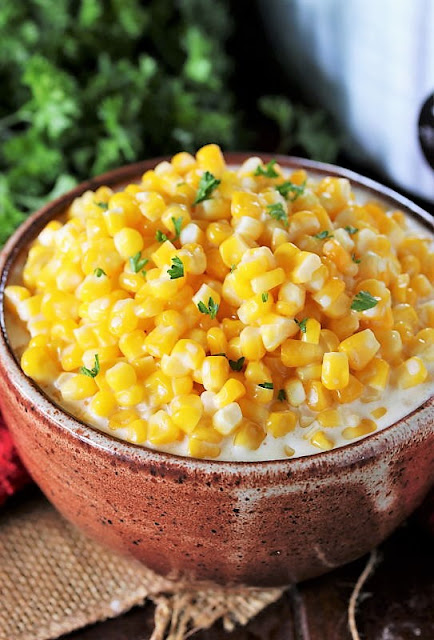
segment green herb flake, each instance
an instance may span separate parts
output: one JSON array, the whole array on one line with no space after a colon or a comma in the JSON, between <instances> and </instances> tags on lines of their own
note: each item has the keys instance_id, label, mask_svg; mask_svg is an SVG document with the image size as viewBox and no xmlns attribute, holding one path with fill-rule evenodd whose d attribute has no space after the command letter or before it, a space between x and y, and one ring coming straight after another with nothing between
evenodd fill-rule
<instances>
[{"instance_id":1,"label":"green herb flake","mask_svg":"<svg viewBox=\"0 0 434 640\"><path fill-rule=\"evenodd\" d=\"M199 310L201 313L209 315L211 319L215 319L219 308L219 304L214 301L212 297L209 297L208 303L208 307L201 301L199 302L197 306Z\"/></svg>"},{"instance_id":2,"label":"green herb flake","mask_svg":"<svg viewBox=\"0 0 434 640\"><path fill-rule=\"evenodd\" d=\"M221 181L215 178L213 174L207 171L205 171L200 180L198 190L193 205L195 205L210 198L213 191L217 188Z\"/></svg>"},{"instance_id":3,"label":"green herb flake","mask_svg":"<svg viewBox=\"0 0 434 640\"><path fill-rule=\"evenodd\" d=\"M287 227L288 223L287 214L284 209L282 203L276 203L267 205L268 212L271 217L281 222Z\"/></svg>"},{"instance_id":4,"label":"green herb flake","mask_svg":"<svg viewBox=\"0 0 434 640\"><path fill-rule=\"evenodd\" d=\"M268 301L269 296L268 292L264 292L266 293L262 293L261 298L264 303Z\"/></svg>"},{"instance_id":5,"label":"green herb flake","mask_svg":"<svg viewBox=\"0 0 434 640\"><path fill-rule=\"evenodd\" d=\"M105 276L107 275L103 269L98 267L94 271L94 275L98 278L99 278L104 275Z\"/></svg>"},{"instance_id":6,"label":"green herb flake","mask_svg":"<svg viewBox=\"0 0 434 640\"><path fill-rule=\"evenodd\" d=\"M294 318L294 319L296 323L299 327L301 332L304 333L306 333L306 324L308 320L308 318L305 318L300 321Z\"/></svg>"},{"instance_id":7,"label":"green herb flake","mask_svg":"<svg viewBox=\"0 0 434 640\"><path fill-rule=\"evenodd\" d=\"M81 367L79 371L81 374L94 378L99 374L100 370L99 355L95 353L94 358L94 368L90 369L84 366Z\"/></svg>"},{"instance_id":8,"label":"green herb flake","mask_svg":"<svg viewBox=\"0 0 434 640\"><path fill-rule=\"evenodd\" d=\"M232 370L237 371L241 371L244 365L245 359L245 357L241 357L237 360L229 360L229 364Z\"/></svg>"},{"instance_id":9,"label":"green herb flake","mask_svg":"<svg viewBox=\"0 0 434 640\"><path fill-rule=\"evenodd\" d=\"M181 260L178 256L176 256L172 258L172 266L168 269L167 273L169 274L171 280L172 279L177 279L184 276L184 266Z\"/></svg>"},{"instance_id":10,"label":"green herb flake","mask_svg":"<svg viewBox=\"0 0 434 640\"><path fill-rule=\"evenodd\" d=\"M349 235L353 235L359 231L359 229L350 225L348 225L343 228L348 232Z\"/></svg>"},{"instance_id":11,"label":"green herb flake","mask_svg":"<svg viewBox=\"0 0 434 640\"><path fill-rule=\"evenodd\" d=\"M324 230L318 233L313 236L314 237L321 240L330 238L334 237L333 234L331 234L329 230Z\"/></svg>"},{"instance_id":12,"label":"green herb flake","mask_svg":"<svg viewBox=\"0 0 434 640\"><path fill-rule=\"evenodd\" d=\"M168 239L167 235L160 230L157 230L156 233L156 240L161 243L167 241Z\"/></svg>"},{"instance_id":13,"label":"green herb flake","mask_svg":"<svg viewBox=\"0 0 434 640\"><path fill-rule=\"evenodd\" d=\"M263 176L269 178L275 178L279 177L279 173L273 168L277 161L275 159L271 159L266 165L262 166L263 165L258 165L253 175L256 176Z\"/></svg>"},{"instance_id":14,"label":"green herb flake","mask_svg":"<svg viewBox=\"0 0 434 640\"><path fill-rule=\"evenodd\" d=\"M270 390L274 389L274 386L272 382L266 382L258 384L259 387L262 388Z\"/></svg>"},{"instance_id":15,"label":"green herb flake","mask_svg":"<svg viewBox=\"0 0 434 640\"><path fill-rule=\"evenodd\" d=\"M379 300L374 297L367 291L361 290L363 291L358 292L354 298L351 305L351 309L355 311L361 312L370 309L374 307L378 304Z\"/></svg>"},{"instance_id":16,"label":"green herb flake","mask_svg":"<svg viewBox=\"0 0 434 640\"><path fill-rule=\"evenodd\" d=\"M101 202L96 202L95 204L99 207L104 210L107 210L108 208L108 203L100 201Z\"/></svg>"},{"instance_id":17,"label":"green herb flake","mask_svg":"<svg viewBox=\"0 0 434 640\"><path fill-rule=\"evenodd\" d=\"M285 391L284 389L280 389L278 393L277 399L281 402L285 402L287 400L287 396Z\"/></svg>"},{"instance_id":18,"label":"green herb flake","mask_svg":"<svg viewBox=\"0 0 434 640\"><path fill-rule=\"evenodd\" d=\"M145 258L141 259L141 253L139 250L135 255L130 257L129 259L129 263L131 270L135 273L137 273L142 270L149 261L149 260Z\"/></svg>"},{"instance_id":19,"label":"green herb flake","mask_svg":"<svg viewBox=\"0 0 434 640\"><path fill-rule=\"evenodd\" d=\"M361 259L357 258L354 252L352 255L352 261L357 264L359 264L361 261Z\"/></svg>"},{"instance_id":20,"label":"green herb flake","mask_svg":"<svg viewBox=\"0 0 434 640\"><path fill-rule=\"evenodd\" d=\"M182 227L183 218L181 217L177 218L171 217L171 221L172 221L175 233L175 241L179 238L181 233Z\"/></svg>"},{"instance_id":21,"label":"green herb flake","mask_svg":"<svg viewBox=\"0 0 434 640\"><path fill-rule=\"evenodd\" d=\"M276 186L275 188L285 199L289 199L291 202L295 201L298 197L304 193L306 186L306 181L305 179L301 185L294 184L290 181L286 181L281 184Z\"/></svg>"},{"instance_id":22,"label":"green herb flake","mask_svg":"<svg viewBox=\"0 0 434 640\"><path fill-rule=\"evenodd\" d=\"M233 263L230 268L230 272L233 273L235 271L236 267L235 263L234 265Z\"/></svg>"}]
</instances>

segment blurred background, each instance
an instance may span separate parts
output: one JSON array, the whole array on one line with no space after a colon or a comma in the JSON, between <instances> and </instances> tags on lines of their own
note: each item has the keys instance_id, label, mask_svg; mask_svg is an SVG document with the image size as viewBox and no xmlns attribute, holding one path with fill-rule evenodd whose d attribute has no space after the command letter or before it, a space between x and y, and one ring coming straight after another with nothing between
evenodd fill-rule
<instances>
[{"instance_id":1,"label":"blurred background","mask_svg":"<svg viewBox=\"0 0 434 640\"><path fill-rule=\"evenodd\" d=\"M394 186L430 208L434 200L434 1L380 0L374 3L358 0L52 0L0 1L0 245L27 213L86 178L120 165L155 156L196 149L207 142L217 142L226 150L250 150L289 153L350 167Z\"/></svg>"}]
</instances>

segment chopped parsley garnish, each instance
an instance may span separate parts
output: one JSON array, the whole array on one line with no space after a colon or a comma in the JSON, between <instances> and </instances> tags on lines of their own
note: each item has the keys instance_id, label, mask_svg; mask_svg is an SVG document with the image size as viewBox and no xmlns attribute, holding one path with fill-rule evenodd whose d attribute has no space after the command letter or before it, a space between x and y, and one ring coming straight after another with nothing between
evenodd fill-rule
<instances>
[{"instance_id":1,"label":"chopped parsley garnish","mask_svg":"<svg viewBox=\"0 0 434 640\"><path fill-rule=\"evenodd\" d=\"M281 184L275 187L278 192L285 198L291 201L295 201L299 196L303 194L306 186L306 181L305 179L301 185L294 184L290 181L286 181Z\"/></svg>"},{"instance_id":2,"label":"chopped parsley garnish","mask_svg":"<svg viewBox=\"0 0 434 640\"><path fill-rule=\"evenodd\" d=\"M177 218L171 217L171 220L173 224L175 233L175 240L179 238L182 228L182 224L183 218L181 217Z\"/></svg>"},{"instance_id":3,"label":"chopped parsley garnish","mask_svg":"<svg viewBox=\"0 0 434 640\"><path fill-rule=\"evenodd\" d=\"M359 312L367 310L373 308L380 302L367 291L361 290L363 291L358 292L354 298L351 305L351 309Z\"/></svg>"},{"instance_id":4,"label":"chopped parsley garnish","mask_svg":"<svg viewBox=\"0 0 434 640\"><path fill-rule=\"evenodd\" d=\"M361 261L361 259L357 258L354 252L352 255L352 261L357 264L359 264Z\"/></svg>"},{"instance_id":5,"label":"chopped parsley garnish","mask_svg":"<svg viewBox=\"0 0 434 640\"><path fill-rule=\"evenodd\" d=\"M96 202L95 204L99 207L104 210L107 210L108 208L108 203L100 201L101 202Z\"/></svg>"},{"instance_id":6,"label":"chopped parsley garnish","mask_svg":"<svg viewBox=\"0 0 434 640\"><path fill-rule=\"evenodd\" d=\"M92 369L86 368L88 367L82 366L79 370L81 374L94 378L98 375L100 371L100 367L99 358L98 354L94 354L94 366Z\"/></svg>"},{"instance_id":7,"label":"chopped parsley garnish","mask_svg":"<svg viewBox=\"0 0 434 640\"><path fill-rule=\"evenodd\" d=\"M294 318L294 319L296 323L299 327L301 332L304 333L306 333L306 325L308 318L306 317L300 321Z\"/></svg>"},{"instance_id":8,"label":"chopped parsley garnish","mask_svg":"<svg viewBox=\"0 0 434 640\"><path fill-rule=\"evenodd\" d=\"M94 271L94 275L99 278L104 275L105 276L107 275L103 269L98 267Z\"/></svg>"},{"instance_id":9,"label":"chopped parsley garnish","mask_svg":"<svg viewBox=\"0 0 434 640\"><path fill-rule=\"evenodd\" d=\"M160 230L157 230L156 233L156 240L159 242L164 242L168 240L168 239L167 235Z\"/></svg>"},{"instance_id":10,"label":"chopped parsley garnish","mask_svg":"<svg viewBox=\"0 0 434 640\"><path fill-rule=\"evenodd\" d=\"M284 209L282 203L276 203L267 205L268 212L270 216L284 224L284 226L288 226L287 214Z\"/></svg>"},{"instance_id":11,"label":"chopped parsley garnish","mask_svg":"<svg viewBox=\"0 0 434 640\"><path fill-rule=\"evenodd\" d=\"M287 400L287 398L286 393L284 389L280 389L277 397L278 401L283 402Z\"/></svg>"},{"instance_id":12,"label":"chopped parsley garnish","mask_svg":"<svg viewBox=\"0 0 434 640\"><path fill-rule=\"evenodd\" d=\"M131 269L134 273L137 273L143 269L148 262L149 260L145 258L141 259L141 252L139 251L134 255L129 258L129 262Z\"/></svg>"},{"instance_id":13,"label":"chopped parsley garnish","mask_svg":"<svg viewBox=\"0 0 434 640\"><path fill-rule=\"evenodd\" d=\"M359 231L359 229L354 227L350 225L348 225L343 228L348 232L349 235L353 235Z\"/></svg>"},{"instance_id":14,"label":"chopped parsley garnish","mask_svg":"<svg viewBox=\"0 0 434 640\"><path fill-rule=\"evenodd\" d=\"M245 357L241 357L237 360L230 360L229 358L229 364L232 370L237 371L241 371L244 365L245 359Z\"/></svg>"},{"instance_id":15,"label":"chopped parsley garnish","mask_svg":"<svg viewBox=\"0 0 434 640\"><path fill-rule=\"evenodd\" d=\"M230 272L233 273L235 271L236 267L235 263L234 265L233 263L230 268Z\"/></svg>"},{"instance_id":16,"label":"chopped parsley garnish","mask_svg":"<svg viewBox=\"0 0 434 640\"><path fill-rule=\"evenodd\" d=\"M222 182L216 178L211 172L206 171L201 177L195 199L192 205L195 205L201 202L210 198L212 193L218 186Z\"/></svg>"},{"instance_id":17,"label":"chopped parsley garnish","mask_svg":"<svg viewBox=\"0 0 434 640\"><path fill-rule=\"evenodd\" d=\"M209 315L211 319L215 319L219 308L219 304L214 301L212 297L209 297L208 302L208 307L203 303L205 302L200 301L197 306L199 310L201 313Z\"/></svg>"},{"instance_id":18,"label":"chopped parsley garnish","mask_svg":"<svg viewBox=\"0 0 434 640\"><path fill-rule=\"evenodd\" d=\"M269 296L268 292L264 292L266 293L262 293L261 298L262 298L262 302L264 302L264 303L268 301Z\"/></svg>"},{"instance_id":19,"label":"chopped parsley garnish","mask_svg":"<svg viewBox=\"0 0 434 640\"><path fill-rule=\"evenodd\" d=\"M332 238L333 236L334 235L329 233L331 232L328 230L324 230L314 235L315 238L323 240L322 239Z\"/></svg>"},{"instance_id":20,"label":"chopped parsley garnish","mask_svg":"<svg viewBox=\"0 0 434 640\"><path fill-rule=\"evenodd\" d=\"M261 383L257 385L262 388L271 390L274 389L273 383L271 382L263 382L265 383Z\"/></svg>"},{"instance_id":21,"label":"chopped parsley garnish","mask_svg":"<svg viewBox=\"0 0 434 640\"><path fill-rule=\"evenodd\" d=\"M253 175L256 176L263 176L269 178L274 178L279 177L279 173L273 168L276 163L276 159L271 159L265 166L258 165Z\"/></svg>"},{"instance_id":22,"label":"chopped parsley garnish","mask_svg":"<svg viewBox=\"0 0 434 640\"><path fill-rule=\"evenodd\" d=\"M178 256L176 256L172 258L172 266L168 269L167 273L169 274L171 280L172 279L176 279L184 276L184 266L181 260Z\"/></svg>"}]
</instances>

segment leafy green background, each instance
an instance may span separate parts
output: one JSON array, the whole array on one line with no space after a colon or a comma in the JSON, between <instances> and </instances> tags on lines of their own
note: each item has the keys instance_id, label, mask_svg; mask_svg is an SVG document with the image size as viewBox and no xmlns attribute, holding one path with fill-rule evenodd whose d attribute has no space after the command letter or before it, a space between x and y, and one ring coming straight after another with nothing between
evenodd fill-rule
<instances>
[{"instance_id":1,"label":"leafy green background","mask_svg":"<svg viewBox=\"0 0 434 640\"><path fill-rule=\"evenodd\" d=\"M253 3L239 0L235 14L231 0L153 0L146 2L134 0L1 0L0 12L0 245L27 213L73 186L76 182L114 167L147 157L175 152L181 149L193 150L211 141L221 144L224 149L261 148L271 145L281 151L295 150L317 159L334 160L340 142L330 127L325 113L307 109L279 95L261 95L261 90L268 87L257 82L274 64L271 58L249 60L248 50L256 47L246 34L245 11ZM254 80L244 93L243 79L250 74Z\"/></svg>"}]
</instances>

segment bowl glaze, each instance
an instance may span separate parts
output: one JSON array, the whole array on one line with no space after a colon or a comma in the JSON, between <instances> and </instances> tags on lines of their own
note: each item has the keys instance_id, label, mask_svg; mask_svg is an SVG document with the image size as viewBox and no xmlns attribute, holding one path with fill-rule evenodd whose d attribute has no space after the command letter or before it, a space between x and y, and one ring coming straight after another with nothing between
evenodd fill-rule
<instances>
[{"instance_id":1,"label":"bowl glaze","mask_svg":"<svg viewBox=\"0 0 434 640\"><path fill-rule=\"evenodd\" d=\"M388 536L420 503L434 481L434 397L394 425L341 448L301 458L264 462L229 462L188 459L120 441L77 420L55 404L21 370L8 343L3 306L3 291L14 265L30 243L49 220L62 214L66 206L84 191L105 184L118 188L135 179L162 159L127 166L84 183L31 216L10 239L0 256L0 380L0 406L26 468L54 506L69 520L91 536L118 551L133 556L157 572L174 579L262 586L282 585L316 576L361 556ZM395 207L432 229L429 215L415 205L381 185L338 167L289 157L276 156L281 166L306 169L314 175L332 175L349 178L353 185ZM228 164L239 164L252 154L225 154ZM266 162L272 157L260 153Z\"/></svg>"}]
</instances>

